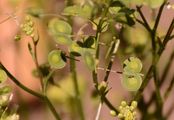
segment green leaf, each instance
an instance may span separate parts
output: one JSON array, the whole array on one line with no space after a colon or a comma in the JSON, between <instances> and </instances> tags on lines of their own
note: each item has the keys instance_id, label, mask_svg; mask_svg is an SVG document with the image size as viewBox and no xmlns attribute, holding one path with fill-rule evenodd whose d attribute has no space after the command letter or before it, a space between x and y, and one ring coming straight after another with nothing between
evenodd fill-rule
<instances>
[{"instance_id":1,"label":"green leaf","mask_svg":"<svg viewBox=\"0 0 174 120\"><path fill-rule=\"evenodd\" d=\"M117 22L119 22L123 24L127 24L127 25L131 26L135 24L135 22L132 16L132 15L134 12L134 10L132 9L121 9L118 13L117 15L116 13L115 20Z\"/></svg>"},{"instance_id":2,"label":"green leaf","mask_svg":"<svg viewBox=\"0 0 174 120\"><path fill-rule=\"evenodd\" d=\"M95 38L92 36L90 36L84 41L83 46L83 47L88 48L92 48L93 43L94 45Z\"/></svg>"},{"instance_id":3,"label":"green leaf","mask_svg":"<svg viewBox=\"0 0 174 120\"><path fill-rule=\"evenodd\" d=\"M61 50L55 50L51 51L48 55L48 61L51 67L56 69L60 69L64 67L65 67L66 63L65 62L62 58L61 54Z\"/></svg>"},{"instance_id":4,"label":"green leaf","mask_svg":"<svg viewBox=\"0 0 174 120\"><path fill-rule=\"evenodd\" d=\"M2 83L6 81L7 79L7 75L5 71L1 69L0 70L0 83Z\"/></svg>"},{"instance_id":5,"label":"green leaf","mask_svg":"<svg viewBox=\"0 0 174 120\"><path fill-rule=\"evenodd\" d=\"M111 3L111 5L109 6L114 7L125 7L125 3L124 5L123 1L115 0Z\"/></svg>"},{"instance_id":6,"label":"green leaf","mask_svg":"<svg viewBox=\"0 0 174 120\"><path fill-rule=\"evenodd\" d=\"M126 14L127 23L129 26L133 26L135 24L135 20L134 22L133 18Z\"/></svg>"}]
</instances>

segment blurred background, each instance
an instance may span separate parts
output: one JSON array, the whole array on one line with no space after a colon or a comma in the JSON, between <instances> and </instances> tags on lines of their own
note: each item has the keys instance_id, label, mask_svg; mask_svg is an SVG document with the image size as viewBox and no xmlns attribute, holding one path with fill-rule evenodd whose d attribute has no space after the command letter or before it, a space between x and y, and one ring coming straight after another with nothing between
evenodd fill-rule
<instances>
[{"instance_id":1,"label":"blurred background","mask_svg":"<svg viewBox=\"0 0 174 120\"><path fill-rule=\"evenodd\" d=\"M47 56L48 52L57 46L53 40L53 39L48 33L48 21L52 18L56 16L53 15L59 15L63 11L66 2L63 0L0 0L0 22L6 20L10 15L10 18L4 22L0 23L0 61L8 68L10 72L24 84L28 87L34 90L40 90L39 80L32 75L32 71L35 69L35 65L29 52L27 46L29 41L30 43L32 39L28 37L24 37L19 41L15 41L14 38L20 31L20 25L23 21L24 17L28 11L32 12L33 9L43 15L39 18L33 18L36 27L40 36L40 40L38 44L38 59L40 64L47 62ZM56 81L62 86L61 89L56 87L51 87L48 91L49 97L60 113L64 120L74 120L75 116L73 113L74 109L72 95L73 97L73 89L69 72L69 67L68 64L65 68L56 71ZM14 95L11 104L18 107L18 112L20 115L21 120L54 120L54 118L50 112L45 105L36 98L20 89L9 80L9 82L13 87L13 93ZM99 102L99 99L95 97L91 74L89 70L86 68L82 62L77 62L77 70L78 78L80 86L80 91L82 96L83 106L85 112L86 120L94 120ZM130 99L131 94L125 90L123 88L121 84L121 74L112 73L109 77L109 87L113 89L111 89L107 96L110 101L115 105L113 106L118 106L123 99L128 100ZM142 39L143 43L142 44L149 42L147 32L141 27L137 26L134 30L128 27L122 32L123 36L127 36L124 40L129 40L131 45L135 45L138 42L134 39ZM133 50L129 47L124 47L125 42L121 42L121 46L124 46L119 48L119 52L115 59L112 69L118 71L122 71L122 62ZM164 35L174 15L174 10L170 9L166 7L163 13L158 33ZM160 60L158 68L160 74L162 73L167 60L169 59L170 55L174 50L174 41L170 41L165 51ZM148 68L151 57L148 52L148 46L146 53L142 52L136 53L140 56L144 58L143 65L146 66L142 69L144 74ZM101 118L100 120L115 120L116 118L111 117L109 113L107 106L103 105L102 109ZM73 30L75 34L79 29L86 21L82 20L77 17L73 19ZM161 92L163 93L170 81L169 80L173 77L174 65L172 62L171 68L167 76L165 85L162 87ZM149 93L154 90L154 86L152 81L144 91L145 101L148 101L150 97ZM165 103L164 115L171 105L173 107L173 101L174 95L170 95L170 96ZM152 13L153 12L146 7L143 7L143 11L145 15L149 20L153 19ZM106 32L102 34L102 40L107 41L110 37L110 33L106 31ZM89 34L95 34L95 31L91 29L91 26L89 26L83 31ZM74 4L79 4L83 2L82 0L73 0ZM101 80L103 79L104 75L102 69L99 73ZM101 53L101 59L104 55L106 50L103 46L103 53ZM169 120L173 120L174 114L169 117ZM174 0L170 0L171 3L174 3ZM123 48L129 48L124 51ZM123 57L123 52L126 53Z\"/></svg>"}]
</instances>

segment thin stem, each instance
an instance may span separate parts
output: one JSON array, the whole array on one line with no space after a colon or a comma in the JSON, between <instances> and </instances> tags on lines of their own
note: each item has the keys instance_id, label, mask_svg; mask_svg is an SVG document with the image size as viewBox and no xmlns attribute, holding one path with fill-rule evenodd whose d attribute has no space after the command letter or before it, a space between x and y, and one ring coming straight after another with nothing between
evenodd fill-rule
<instances>
[{"instance_id":1,"label":"thin stem","mask_svg":"<svg viewBox=\"0 0 174 120\"><path fill-rule=\"evenodd\" d=\"M98 63L99 60L99 37L100 33L98 29L100 28L98 28L96 33L95 40L95 59ZM97 70L98 64L97 62L95 66L96 66L96 68L92 73L93 79L94 85L95 83L95 88L98 89L97 87L98 85L98 77Z\"/></svg>"},{"instance_id":2,"label":"thin stem","mask_svg":"<svg viewBox=\"0 0 174 120\"><path fill-rule=\"evenodd\" d=\"M153 36L152 35L156 35L156 30L158 26L159 22L159 20L157 20L158 19L160 19L165 3L164 2L161 6L159 11L157 17L155 24L153 30L151 32L152 42L153 54L153 59L152 64L149 69L146 75L140 88L135 95L134 99L136 100L140 99L141 95L144 90L144 89L149 82L154 68L158 62L160 57L164 50L165 49L159 49L157 56L155 53L156 47L154 46L156 46L154 42L155 41L155 37ZM165 47L168 41L168 39L169 39L173 29L174 25L173 26L172 22L169 28L165 38L166 39L165 41L167 42L163 42L163 44ZM140 9L138 10L140 10L139 13L140 13L143 20L146 24L147 28L147 30L149 30L147 21L146 20Z\"/></svg>"},{"instance_id":3,"label":"thin stem","mask_svg":"<svg viewBox=\"0 0 174 120\"><path fill-rule=\"evenodd\" d=\"M162 78L161 76L161 81L159 81L159 86L161 87L164 82L168 72L171 66L172 62L174 58L174 51L173 51L170 57L168 62L163 71ZM155 93L154 91L151 97L151 98L147 104L148 107L153 101L155 97ZM171 38L167 39L170 40L170 39ZM169 34L169 33L168 32L168 34ZM163 48L163 50L164 50L164 49ZM159 49L159 51L160 51L160 50Z\"/></svg>"},{"instance_id":4,"label":"thin stem","mask_svg":"<svg viewBox=\"0 0 174 120\"><path fill-rule=\"evenodd\" d=\"M165 119L166 117L166 120L168 120L168 119L173 112L174 110L174 103L173 103L170 108L166 114L165 117L166 115Z\"/></svg>"},{"instance_id":5,"label":"thin stem","mask_svg":"<svg viewBox=\"0 0 174 120\"><path fill-rule=\"evenodd\" d=\"M102 103L100 101L97 112L95 119L95 120L99 120L100 115L102 106Z\"/></svg>"},{"instance_id":6,"label":"thin stem","mask_svg":"<svg viewBox=\"0 0 174 120\"><path fill-rule=\"evenodd\" d=\"M55 116L56 120L61 120L60 116L59 115L53 105L50 101L47 96L43 97L45 98L45 101L49 108L53 114Z\"/></svg>"},{"instance_id":7,"label":"thin stem","mask_svg":"<svg viewBox=\"0 0 174 120\"><path fill-rule=\"evenodd\" d=\"M54 69L50 71L48 75L44 78L43 79L44 84L43 82L44 85L43 88L43 92L45 96L46 94L47 89L49 81L49 80L52 76L54 74L55 70Z\"/></svg>"},{"instance_id":8,"label":"thin stem","mask_svg":"<svg viewBox=\"0 0 174 120\"><path fill-rule=\"evenodd\" d=\"M168 98L169 94L172 90L172 89L174 86L174 75L166 91L165 92L164 96L165 100Z\"/></svg>"},{"instance_id":9,"label":"thin stem","mask_svg":"<svg viewBox=\"0 0 174 120\"><path fill-rule=\"evenodd\" d=\"M163 46L160 46L160 50L158 52L159 56L165 48L166 45L170 39L170 37L173 31L174 27L174 18L173 18L168 30L166 35L163 41Z\"/></svg>"},{"instance_id":10,"label":"thin stem","mask_svg":"<svg viewBox=\"0 0 174 120\"><path fill-rule=\"evenodd\" d=\"M71 57L70 62L70 69L72 76L72 78L74 86L75 94L76 104L80 119L83 120L85 120L83 106L82 107L82 102L80 96L79 87L77 78L76 67L76 63L75 59L74 61L75 57L74 55L70 53L70 59ZM66 6L70 6L73 5L73 0L67 0L66 2ZM68 20L71 25L72 25L72 20L69 16Z\"/></svg>"},{"instance_id":11,"label":"thin stem","mask_svg":"<svg viewBox=\"0 0 174 120\"><path fill-rule=\"evenodd\" d=\"M159 10L158 14L156 18L155 24L153 30L156 31L158 27L159 23L163 10L166 3L165 1L160 7Z\"/></svg>"},{"instance_id":12,"label":"thin stem","mask_svg":"<svg viewBox=\"0 0 174 120\"><path fill-rule=\"evenodd\" d=\"M154 81L155 85L156 91L155 90L157 101L157 107L158 105L157 110L157 114L158 112L157 118L161 118L159 119L163 118L162 115L163 103L162 98L160 92L159 85L159 81L157 77L157 73L156 69L157 71L156 67L156 65L153 70Z\"/></svg>"},{"instance_id":13,"label":"thin stem","mask_svg":"<svg viewBox=\"0 0 174 120\"><path fill-rule=\"evenodd\" d=\"M106 97L107 96L103 96L102 99L105 104L112 110L114 110L118 115L118 111L111 103Z\"/></svg>"},{"instance_id":14,"label":"thin stem","mask_svg":"<svg viewBox=\"0 0 174 120\"><path fill-rule=\"evenodd\" d=\"M34 47L34 61L36 68L39 72L40 73L39 63L38 63L37 50L37 43L35 43L34 38L32 38ZM42 75L39 75L39 78L42 90L44 90L43 78Z\"/></svg>"},{"instance_id":15,"label":"thin stem","mask_svg":"<svg viewBox=\"0 0 174 120\"><path fill-rule=\"evenodd\" d=\"M29 93L38 98L42 100L43 101L45 101L49 108L52 112L54 116L56 119L57 120L61 120L60 116L59 115L56 111L54 107L51 103L47 97L47 96L41 94L30 89L17 80L5 67L0 61L0 68L4 70L7 74L10 79L11 80L19 87L28 93Z\"/></svg>"},{"instance_id":16,"label":"thin stem","mask_svg":"<svg viewBox=\"0 0 174 120\"><path fill-rule=\"evenodd\" d=\"M95 36L95 55L96 65L95 65L96 67L94 71L92 71L93 82L97 92L98 92L99 96L100 95L98 89L98 75L97 71L99 59L99 48L100 50L99 46L100 48L99 44L100 46L99 42L100 43L99 39L101 31L101 25L102 27L104 17L106 17L109 7L109 6L105 9L105 11L102 18L100 20L98 25L97 26L97 30ZM110 102L106 97L107 96L101 96L101 98L102 102L103 102L111 109L117 112L118 114L118 111ZM110 2L109 4L110 6L110 3L113 1L111 0L110 1Z\"/></svg>"},{"instance_id":17,"label":"thin stem","mask_svg":"<svg viewBox=\"0 0 174 120\"><path fill-rule=\"evenodd\" d=\"M148 31L151 31L151 29L144 15L141 10L141 6L136 6L138 13L139 11L140 16L142 19L144 23L143 27L144 25L145 27Z\"/></svg>"},{"instance_id":18,"label":"thin stem","mask_svg":"<svg viewBox=\"0 0 174 120\"><path fill-rule=\"evenodd\" d=\"M0 24L4 23L5 22L10 19L11 19L11 16L10 16L5 19L1 21L0 20Z\"/></svg>"},{"instance_id":19,"label":"thin stem","mask_svg":"<svg viewBox=\"0 0 174 120\"><path fill-rule=\"evenodd\" d=\"M72 59L70 59L70 70L72 74L73 84L74 82L75 95L76 103L77 107L80 117L81 120L85 120L84 115L83 108L80 96L79 87L77 77L76 69L74 68L76 68L76 64L75 59L74 61L75 57L71 54L70 53L70 57L74 59Z\"/></svg>"},{"instance_id":20,"label":"thin stem","mask_svg":"<svg viewBox=\"0 0 174 120\"><path fill-rule=\"evenodd\" d=\"M155 66L151 65L146 75L145 76L145 77L140 88L137 92L134 97L134 100L138 101L140 99L141 95L144 90L144 89L147 85L149 82L153 71L153 67Z\"/></svg>"},{"instance_id":21,"label":"thin stem","mask_svg":"<svg viewBox=\"0 0 174 120\"><path fill-rule=\"evenodd\" d=\"M32 90L28 88L21 83L8 71L2 63L0 63L0 68L4 70L7 74L10 79L19 87L25 91L31 94L36 97L40 98L41 100L43 97L43 95Z\"/></svg>"},{"instance_id":22,"label":"thin stem","mask_svg":"<svg viewBox=\"0 0 174 120\"><path fill-rule=\"evenodd\" d=\"M156 18L155 24L151 32L152 44L153 52L153 56L155 57L156 53L156 34L159 23L161 16L165 5L165 1L160 7ZM155 59L155 58L154 58L154 59Z\"/></svg>"},{"instance_id":23,"label":"thin stem","mask_svg":"<svg viewBox=\"0 0 174 120\"><path fill-rule=\"evenodd\" d=\"M116 40L118 41L115 41L111 49L111 54L110 52L111 56L110 61L107 68L106 74L104 79L105 83L108 79L109 75L111 71L112 66L114 61L115 55L117 51L118 47L120 43L120 40Z\"/></svg>"}]
</instances>

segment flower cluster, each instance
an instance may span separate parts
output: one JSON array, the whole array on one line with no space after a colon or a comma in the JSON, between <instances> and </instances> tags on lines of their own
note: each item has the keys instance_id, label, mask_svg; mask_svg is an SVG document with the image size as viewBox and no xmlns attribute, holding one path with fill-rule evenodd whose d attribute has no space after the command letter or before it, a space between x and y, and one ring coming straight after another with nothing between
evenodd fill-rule
<instances>
[{"instance_id":1,"label":"flower cluster","mask_svg":"<svg viewBox=\"0 0 174 120\"><path fill-rule=\"evenodd\" d=\"M136 116L136 112L134 111L137 106L137 102L136 101L132 101L131 105L130 106L125 102L127 101L122 101L120 106L119 107L119 111L118 118L126 120L135 120Z\"/></svg>"},{"instance_id":2,"label":"flower cluster","mask_svg":"<svg viewBox=\"0 0 174 120\"><path fill-rule=\"evenodd\" d=\"M31 17L27 15L25 18L25 20L23 24L21 24L22 31L28 36L34 37L34 22L33 22Z\"/></svg>"}]
</instances>

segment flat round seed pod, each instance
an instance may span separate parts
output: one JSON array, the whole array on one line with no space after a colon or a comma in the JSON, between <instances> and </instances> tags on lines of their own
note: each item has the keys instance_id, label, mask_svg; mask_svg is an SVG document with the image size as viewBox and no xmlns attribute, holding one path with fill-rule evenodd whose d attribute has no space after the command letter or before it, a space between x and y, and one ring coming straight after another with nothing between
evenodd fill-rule
<instances>
[{"instance_id":1,"label":"flat round seed pod","mask_svg":"<svg viewBox=\"0 0 174 120\"><path fill-rule=\"evenodd\" d=\"M123 64L123 70L128 73L137 73L141 72L142 68L142 63L139 58L135 57L131 57L127 59L126 59Z\"/></svg>"},{"instance_id":2,"label":"flat round seed pod","mask_svg":"<svg viewBox=\"0 0 174 120\"><path fill-rule=\"evenodd\" d=\"M75 52L81 55L82 53L83 55L83 48L79 46L76 42L72 42L72 43L69 48L70 53L71 52Z\"/></svg>"},{"instance_id":3,"label":"flat round seed pod","mask_svg":"<svg viewBox=\"0 0 174 120\"><path fill-rule=\"evenodd\" d=\"M121 82L124 88L129 91L137 91L140 87L142 83L142 77L139 75L134 76L124 75L123 73L123 77Z\"/></svg>"},{"instance_id":4,"label":"flat round seed pod","mask_svg":"<svg viewBox=\"0 0 174 120\"><path fill-rule=\"evenodd\" d=\"M85 51L84 50L83 55L84 62L90 70L94 70L95 68L95 60L92 54L88 51Z\"/></svg>"},{"instance_id":5,"label":"flat round seed pod","mask_svg":"<svg viewBox=\"0 0 174 120\"><path fill-rule=\"evenodd\" d=\"M51 33L56 34L58 33L71 34L72 30L72 29L69 23L66 22L62 20L56 19L58 18L54 18L51 20L50 21L48 25L48 27L51 32Z\"/></svg>"},{"instance_id":6,"label":"flat round seed pod","mask_svg":"<svg viewBox=\"0 0 174 120\"><path fill-rule=\"evenodd\" d=\"M55 50L51 51L48 55L48 61L51 67L53 68L60 69L64 67L65 67L66 63L62 58L61 53L61 51L60 50Z\"/></svg>"},{"instance_id":7,"label":"flat round seed pod","mask_svg":"<svg viewBox=\"0 0 174 120\"><path fill-rule=\"evenodd\" d=\"M72 43L72 41L70 37L64 34L57 34L53 37L56 39L54 39L56 43L63 45L71 45Z\"/></svg>"}]
</instances>

